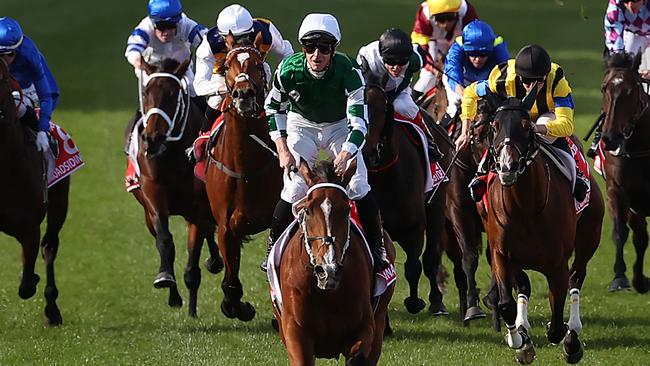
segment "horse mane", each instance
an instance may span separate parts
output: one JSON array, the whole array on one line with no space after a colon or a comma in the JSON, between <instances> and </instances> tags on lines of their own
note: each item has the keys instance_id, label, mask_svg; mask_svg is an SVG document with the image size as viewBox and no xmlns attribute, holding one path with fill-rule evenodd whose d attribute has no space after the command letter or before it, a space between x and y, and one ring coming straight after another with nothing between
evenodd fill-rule
<instances>
[{"instance_id":1,"label":"horse mane","mask_svg":"<svg viewBox=\"0 0 650 366\"><path fill-rule=\"evenodd\" d=\"M629 69L633 67L635 62L635 59L633 54L625 52L618 52L611 54L611 56L605 59L605 68L622 68Z\"/></svg>"},{"instance_id":2,"label":"horse mane","mask_svg":"<svg viewBox=\"0 0 650 366\"><path fill-rule=\"evenodd\" d=\"M163 72L167 72L172 73L176 71L180 64L177 60L170 58L164 58L160 63L158 67L158 71Z\"/></svg>"},{"instance_id":3,"label":"horse mane","mask_svg":"<svg viewBox=\"0 0 650 366\"><path fill-rule=\"evenodd\" d=\"M334 169L334 165L332 161L326 160L321 160L316 163L312 169L312 173L316 176L323 182L327 182L339 184L342 184L341 178L335 173Z\"/></svg>"}]
</instances>

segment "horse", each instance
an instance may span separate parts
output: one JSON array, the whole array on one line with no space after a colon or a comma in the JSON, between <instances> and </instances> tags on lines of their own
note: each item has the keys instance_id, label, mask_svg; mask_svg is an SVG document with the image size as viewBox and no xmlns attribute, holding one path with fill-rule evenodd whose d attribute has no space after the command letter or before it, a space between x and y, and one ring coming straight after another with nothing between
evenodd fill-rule
<instances>
[{"instance_id":1,"label":"horse","mask_svg":"<svg viewBox=\"0 0 650 366\"><path fill-rule=\"evenodd\" d=\"M537 96L531 93L522 100L510 97L496 110L489 137L489 151L496 161L494 170L496 177L488 181L487 207L483 207L483 218L490 245L492 272L498 288L498 309L507 327L506 340L509 347L516 350L516 358L521 363L531 363L535 358L535 349L529 335L530 327L527 317L527 296L519 294L516 306L512 294L513 284L520 290L526 287L524 270L529 269L545 274L549 287L549 298L552 314L547 333L548 340L555 345L563 341L563 356L568 363L576 363L582 358L583 350L579 337L582 326L579 315L579 294L586 275L586 266L599 244L604 208L603 200L593 176L591 182L590 205L580 214L576 214L571 186L554 163L550 162L540 150L540 142L528 112ZM563 323L563 311L568 288L571 296L570 316L568 326ZM571 269L568 268L568 260L575 251L575 256Z\"/></svg>"},{"instance_id":2,"label":"horse","mask_svg":"<svg viewBox=\"0 0 650 366\"><path fill-rule=\"evenodd\" d=\"M279 282L284 303L281 310L274 306L274 314L279 323L279 333L286 347L291 365L315 365L315 358L338 358L341 353L347 360L346 365L376 365L380 356L386 322L388 318L387 309L394 290L394 284L390 285L379 298L374 309L371 300L374 282L372 259L360 232L351 226L349 199L345 188L356 170L356 163L352 162L341 179L334 173L333 164L328 161L321 161L311 170L305 161L301 160L299 170L309 187L306 197L295 204L294 210L298 215L299 227L287 243L279 268ZM395 258L395 250L389 236L384 232L384 243L389 260Z\"/></svg>"},{"instance_id":3,"label":"horse","mask_svg":"<svg viewBox=\"0 0 650 366\"><path fill-rule=\"evenodd\" d=\"M441 241L444 219L443 214L446 197L444 191L447 184L443 182L435 198L428 204L425 190L426 172L427 166L422 147L413 143L410 132L403 126L394 121L392 104L387 99L384 90L374 80L368 80L366 88L370 126L363 150L364 159L368 167L368 180L379 206L384 227L394 241L397 241L406 253L405 275L409 285L409 295L404 301L404 305L411 315L418 313L427 305L418 295L418 284L424 266L424 272L429 281L429 312L434 315L448 315L447 310L442 300L443 295L438 288L436 276L440 265L442 246ZM439 144L445 154L443 165L449 165L451 144ZM426 248L423 242L426 232ZM442 135L439 142L447 137ZM419 140L419 136L415 135L415 139Z\"/></svg>"},{"instance_id":4,"label":"horse","mask_svg":"<svg viewBox=\"0 0 650 366\"><path fill-rule=\"evenodd\" d=\"M232 35L225 37L229 50L225 59L227 94L224 101L224 119L222 127L211 146L206 174L206 187L212 213L218 225L218 245L225 262L225 274L221 286L224 293L221 309L225 317L248 321L254 317L255 309L249 302L242 303L243 290L239 277L240 260L242 240L247 236L263 231L270 226L273 211L282 187L282 171L270 146L271 142L263 109L266 84L263 60L259 50L262 40L260 32L252 45L236 45Z\"/></svg>"},{"instance_id":5,"label":"horse","mask_svg":"<svg viewBox=\"0 0 650 366\"><path fill-rule=\"evenodd\" d=\"M47 278L44 294L46 301L44 313L44 323L49 326L61 325L63 321L60 310L57 304L58 292L55 281L54 264L59 246L59 233L66 219L69 199L70 177L66 177L48 189L47 173L45 157L35 149L34 134L19 121L12 93L14 81L10 74L8 64L0 57L0 166L7 172L12 172L0 181L0 230L18 240L21 245L23 268L18 293L22 299L29 299L35 294L40 277L34 272L35 264L39 249L39 240L42 255L45 261ZM40 238L40 224L47 215L47 227L44 236Z\"/></svg>"},{"instance_id":6,"label":"horse","mask_svg":"<svg viewBox=\"0 0 650 366\"><path fill-rule=\"evenodd\" d=\"M137 128L137 160L140 171L139 180L141 188L130 191L144 209L146 225L155 239L160 258L159 272L153 282L155 288L169 288L168 306L182 307L182 299L177 288L174 270L175 250L172 234L169 229L169 216L181 215L187 222L188 259L184 274L184 281L189 291L188 316L196 317L197 297L201 279L199 261L204 238L207 242L212 256L205 263L209 272L218 273L223 267L215 241L215 225L211 217L203 182L194 176L193 168L184 151L191 146L203 122L203 113L190 102L186 82L183 77L189 65L189 59L181 64L174 59L164 59L159 67L143 62L143 69L150 78L143 91L142 100L143 119L133 128ZM126 133L128 138L131 129L129 125Z\"/></svg>"},{"instance_id":7,"label":"horse","mask_svg":"<svg viewBox=\"0 0 650 366\"><path fill-rule=\"evenodd\" d=\"M633 242L636 253L636 259L634 263L632 284L638 293L646 293L650 288L650 282L644 274L643 265L645 252L648 246L648 235L645 217L650 216L650 174L644 169L650 162L650 114L648 110L650 99L643 89L642 82L637 71L641 60L641 52L635 58L629 54L619 53L606 57L606 70L602 86L602 90L604 97L603 108L605 116L602 128L602 141L600 148L605 157L604 170L608 198L608 209L614 223L612 233L612 238L616 246L616 254L614 268L615 276L609 287L610 291L629 289L630 285L625 273L624 248L631 227L633 233Z\"/></svg>"}]
</instances>

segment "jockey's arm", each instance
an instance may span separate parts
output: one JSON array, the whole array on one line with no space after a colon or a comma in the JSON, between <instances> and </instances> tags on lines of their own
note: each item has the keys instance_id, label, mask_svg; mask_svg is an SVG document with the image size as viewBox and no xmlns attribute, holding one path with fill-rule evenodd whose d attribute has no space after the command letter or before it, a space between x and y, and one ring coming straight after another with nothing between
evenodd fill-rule
<instances>
[{"instance_id":1,"label":"jockey's arm","mask_svg":"<svg viewBox=\"0 0 650 366\"><path fill-rule=\"evenodd\" d=\"M562 77L553 91L554 112L556 119L549 121L546 125L546 135L554 137L566 137L572 135L574 131L574 125L573 121L574 113L574 104L571 93L571 89L566 78Z\"/></svg>"},{"instance_id":2,"label":"jockey's arm","mask_svg":"<svg viewBox=\"0 0 650 366\"><path fill-rule=\"evenodd\" d=\"M477 89L480 89L479 83L484 83L484 81L480 81L478 82L474 82L465 88L461 103L461 112L460 116L462 123L462 135L469 135L469 131L471 122L476 118L478 101L480 95Z\"/></svg>"},{"instance_id":3,"label":"jockey's arm","mask_svg":"<svg viewBox=\"0 0 650 366\"><path fill-rule=\"evenodd\" d=\"M188 17L184 16L183 17L180 22L179 27L182 33L182 37L186 39L193 47L197 48L201 44L205 34L207 33L207 28L201 24Z\"/></svg>"},{"instance_id":4,"label":"jockey's arm","mask_svg":"<svg viewBox=\"0 0 650 366\"><path fill-rule=\"evenodd\" d=\"M430 21L424 13L422 4L417 11L411 36L411 40L412 42L421 46L428 55L429 52L429 42L430 38L433 33L433 27Z\"/></svg>"},{"instance_id":5,"label":"jockey's arm","mask_svg":"<svg viewBox=\"0 0 650 366\"><path fill-rule=\"evenodd\" d=\"M196 51L196 66L195 77L193 83L194 89L197 95L208 97L226 91L224 90L219 90L219 85L216 80L212 78L213 74L213 70L216 60L210 46L208 39L205 36Z\"/></svg>"},{"instance_id":6,"label":"jockey's arm","mask_svg":"<svg viewBox=\"0 0 650 366\"><path fill-rule=\"evenodd\" d=\"M452 89L461 96L463 95L463 86L457 82L462 82L464 78L463 65L463 61L466 56L464 51L459 43L459 39L458 38L450 48L447 54L445 64L444 71L447 76L447 82Z\"/></svg>"},{"instance_id":7,"label":"jockey's arm","mask_svg":"<svg viewBox=\"0 0 650 366\"><path fill-rule=\"evenodd\" d=\"M127 39L127 46L125 52L125 56L128 62L136 68L141 69L141 55L145 50L148 47L151 37L155 37L154 33L153 24L146 18L144 18L133 31Z\"/></svg>"},{"instance_id":8,"label":"jockey's arm","mask_svg":"<svg viewBox=\"0 0 650 366\"><path fill-rule=\"evenodd\" d=\"M281 72L283 64L279 64L273 77L272 88L265 101L265 112L267 117L267 121L269 129L269 134L271 138L275 143L279 161L281 167L290 170L295 168L296 163L288 147L286 139L287 137L287 117L286 113L288 108L289 97L282 84Z\"/></svg>"},{"instance_id":9,"label":"jockey's arm","mask_svg":"<svg viewBox=\"0 0 650 366\"><path fill-rule=\"evenodd\" d=\"M345 142L342 144L342 150L354 156L364 143L368 128L367 107L365 96L365 83L360 70L354 66L346 72L345 79L345 89L347 96L347 109L346 113L347 117L349 132Z\"/></svg>"},{"instance_id":10,"label":"jockey's arm","mask_svg":"<svg viewBox=\"0 0 650 366\"><path fill-rule=\"evenodd\" d=\"M53 93L45 75L43 74L41 78L34 81L34 85L38 96L40 105L39 128L40 131L49 131L49 123L51 119L51 115L53 111L54 106L54 102Z\"/></svg>"},{"instance_id":11,"label":"jockey's arm","mask_svg":"<svg viewBox=\"0 0 650 366\"><path fill-rule=\"evenodd\" d=\"M605 47L611 52L617 52L625 49L623 36L625 28L624 25L625 18L624 13L618 6L616 1L609 1L609 4L605 13L604 21L605 39Z\"/></svg>"},{"instance_id":12,"label":"jockey's arm","mask_svg":"<svg viewBox=\"0 0 650 366\"><path fill-rule=\"evenodd\" d=\"M280 32L277 28L273 23L269 23L269 32L271 33L272 41L270 52L271 52L278 56L280 60L281 60L293 54L294 52L293 47L289 41L284 39L283 38Z\"/></svg>"}]
</instances>

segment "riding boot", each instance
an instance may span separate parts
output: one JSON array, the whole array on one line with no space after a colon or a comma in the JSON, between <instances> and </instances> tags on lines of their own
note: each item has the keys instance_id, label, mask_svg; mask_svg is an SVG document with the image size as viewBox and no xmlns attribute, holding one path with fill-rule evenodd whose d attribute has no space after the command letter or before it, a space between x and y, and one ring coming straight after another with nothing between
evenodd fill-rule
<instances>
[{"instance_id":1,"label":"riding boot","mask_svg":"<svg viewBox=\"0 0 650 366\"><path fill-rule=\"evenodd\" d=\"M590 147L586 153L586 155L592 159L596 157L599 144L602 134L601 130L597 129L594 134L594 138L593 139Z\"/></svg>"},{"instance_id":2,"label":"riding boot","mask_svg":"<svg viewBox=\"0 0 650 366\"><path fill-rule=\"evenodd\" d=\"M200 111L205 111L208 106L206 100L206 98L201 96L196 96L190 98L192 104L194 104L199 110Z\"/></svg>"},{"instance_id":3,"label":"riding boot","mask_svg":"<svg viewBox=\"0 0 650 366\"><path fill-rule=\"evenodd\" d=\"M487 189L487 174L489 169L490 161L489 154L488 156L487 151L479 163L478 168L473 179L471 181L468 186L472 200L475 202L480 202L485 194Z\"/></svg>"},{"instance_id":4,"label":"riding boot","mask_svg":"<svg viewBox=\"0 0 650 366\"><path fill-rule=\"evenodd\" d=\"M584 174L576 167L576 178L575 185L573 191L573 195L576 201L583 202L588 192L589 188L588 178L584 176Z\"/></svg>"},{"instance_id":5,"label":"riding boot","mask_svg":"<svg viewBox=\"0 0 650 366\"><path fill-rule=\"evenodd\" d=\"M267 239L267 247L265 259L260 263L260 268L263 272L267 272L267 260L273 246L281 234L282 234L289 224L292 217L292 205L288 202L280 199L276 205L273 215L268 238Z\"/></svg>"},{"instance_id":6,"label":"riding boot","mask_svg":"<svg viewBox=\"0 0 650 366\"><path fill-rule=\"evenodd\" d=\"M222 113L219 109L215 109L209 106L207 106L205 110L205 118L206 118L205 122L201 127L201 132L209 132L212 127L212 126L216 120L221 114Z\"/></svg>"},{"instance_id":7,"label":"riding boot","mask_svg":"<svg viewBox=\"0 0 650 366\"><path fill-rule=\"evenodd\" d=\"M35 111L32 107L26 107L26 109L24 115L19 119L21 123L22 123L26 126L35 131L39 131L39 123L38 118Z\"/></svg>"},{"instance_id":8,"label":"riding boot","mask_svg":"<svg viewBox=\"0 0 650 366\"><path fill-rule=\"evenodd\" d=\"M417 103L422 101L420 100L419 100L422 96L423 94L424 93L419 91L413 90L411 92L412 99Z\"/></svg>"},{"instance_id":9,"label":"riding boot","mask_svg":"<svg viewBox=\"0 0 650 366\"><path fill-rule=\"evenodd\" d=\"M384 245L382 225L378 206L372 194L370 192L360 199L355 201L359 218L372 254L374 264L373 271L377 273L390 266Z\"/></svg>"},{"instance_id":10,"label":"riding boot","mask_svg":"<svg viewBox=\"0 0 650 366\"><path fill-rule=\"evenodd\" d=\"M413 119L413 123L417 125L423 132L427 140L427 150L430 164L432 164L440 160L443 155L437 145L434 136L432 135L431 128L435 128L433 126L429 127L426 121L422 112L419 112L417 118Z\"/></svg>"},{"instance_id":11,"label":"riding boot","mask_svg":"<svg viewBox=\"0 0 650 366\"><path fill-rule=\"evenodd\" d=\"M454 117L450 116L446 111L438 123L438 124L446 130L448 130L449 126L450 126L453 120L453 118Z\"/></svg>"}]
</instances>

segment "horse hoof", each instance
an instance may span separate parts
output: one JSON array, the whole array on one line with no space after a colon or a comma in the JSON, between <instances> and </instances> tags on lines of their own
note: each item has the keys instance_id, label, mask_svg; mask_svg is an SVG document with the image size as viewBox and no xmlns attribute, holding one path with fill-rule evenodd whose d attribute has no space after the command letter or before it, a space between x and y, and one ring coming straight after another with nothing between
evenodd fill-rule
<instances>
[{"instance_id":1,"label":"horse hoof","mask_svg":"<svg viewBox=\"0 0 650 366\"><path fill-rule=\"evenodd\" d=\"M223 260L218 255L216 258L212 257L206 259L205 262L205 267L207 271L213 274L217 274L221 272L224 267Z\"/></svg>"},{"instance_id":2,"label":"horse hoof","mask_svg":"<svg viewBox=\"0 0 650 366\"><path fill-rule=\"evenodd\" d=\"M158 289L165 288L169 288L175 285L176 283L174 276L167 272L160 272L156 277L153 282L153 286Z\"/></svg>"},{"instance_id":3,"label":"horse hoof","mask_svg":"<svg viewBox=\"0 0 650 366\"><path fill-rule=\"evenodd\" d=\"M58 326L62 324L63 322L61 314L59 309L55 307L54 309L49 309L46 307L44 320L44 324L47 326Z\"/></svg>"},{"instance_id":4,"label":"horse hoof","mask_svg":"<svg viewBox=\"0 0 650 366\"><path fill-rule=\"evenodd\" d=\"M467 321L484 318L486 317L486 315L479 306L473 306L469 308L468 308L465 314L465 319L464 317L463 321Z\"/></svg>"},{"instance_id":5,"label":"horse hoof","mask_svg":"<svg viewBox=\"0 0 650 366\"><path fill-rule=\"evenodd\" d=\"M252 320L255 316L256 312L255 309L250 303L246 302L247 303L240 303L239 310L237 316L237 318L241 321L248 321Z\"/></svg>"},{"instance_id":6,"label":"horse hoof","mask_svg":"<svg viewBox=\"0 0 650 366\"><path fill-rule=\"evenodd\" d=\"M516 350L516 360L519 364L526 365L531 364L535 360L536 356L536 352L533 344L531 339L526 335L524 343L521 348Z\"/></svg>"},{"instance_id":7,"label":"horse hoof","mask_svg":"<svg viewBox=\"0 0 650 366\"><path fill-rule=\"evenodd\" d=\"M232 319L237 317L237 313L234 306L232 304L228 304L224 301L223 300L220 307L222 312L227 318Z\"/></svg>"},{"instance_id":8,"label":"horse hoof","mask_svg":"<svg viewBox=\"0 0 650 366\"><path fill-rule=\"evenodd\" d=\"M492 311L494 310L494 306L492 300L492 299L489 294L482 298L482 301L485 307L490 310Z\"/></svg>"},{"instance_id":9,"label":"horse hoof","mask_svg":"<svg viewBox=\"0 0 650 366\"><path fill-rule=\"evenodd\" d=\"M423 310L426 305L423 299L409 297L404 300L404 305L409 313L414 314L416 314Z\"/></svg>"},{"instance_id":10,"label":"horse hoof","mask_svg":"<svg viewBox=\"0 0 650 366\"><path fill-rule=\"evenodd\" d=\"M271 325L273 329L277 332L279 332L279 323L278 321L275 317L271 319Z\"/></svg>"},{"instance_id":11,"label":"horse hoof","mask_svg":"<svg viewBox=\"0 0 650 366\"><path fill-rule=\"evenodd\" d=\"M386 323L384 330L384 337L391 337L395 334L394 333L392 329L392 328L389 323Z\"/></svg>"},{"instance_id":12,"label":"horse hoof","mask_svg":"<svg viewBox=\"0 0 650 366\"><path fill-rule=\"evenodd\" d=\"M182 307L183 301L180 295L176 294L174 295L170 294L170 296L168 300L168 304L169 306L174 308L178 308Z\"/></svg>"},{"instance_id":13,"label":"horse hoof","mask_svg":"<svg viewBox=\"0 0 650 366\"><path fill-rule=\"evenodd\" d=\"M436 317L439 316L445 316L449 315L449 313L445 306L441 301L440 303L434 304L432 303L429 308L429 313Z\"/></svg>"},{"instance_id":14,"label":"horse hoof","mask_svg":"<svg viewBox=\"0 0 650 366\"><path fill-rule=\"evenodd\" d=\"M551 327L551 322L547 322L547 338L552 345L557 345L561 343L564 339L566 335L569 330L568 325L566 322L562 324L562 326L558 329L552 332Z\"/></svg>"},{"instance_id":15,"label":"horse hoof","mask_svg":"<svg viewBox=\"0 0 650 366\"><path fill-rule=\"evenodd\" d=\"M573 330L569 330L566 335L563 342L563 355L566 362L570 364L576 364L582 359L584 351L582 344L579 339L577 333Z\"/></svg>"},{"instance_id":16,"label":"horse hoof","mask_svg":"<svg viewBox=\"0 0 650 366\"><path fill-rule=\"evenodd\" d=\"M650 288L650 282L647 276L642 275L639 277L635 276L633 279L633 286L636 291L641 294L644 294L648 292Z\"/></svg>"},{"instance_id":17,"label":"horse hoof","mask_svg":"<svg viewBox=\"0 0 650 366\"><path fill-rule=\"evenodd\" d=\"M626 276L622 276L624 277L618 277L613 280L608 288L609 292L615 292L623 290L630 290L631 288L629 281Z\"/></svg>"},{"instance_id":18,"label":"horse hoof","mask_svg":"<svg viewBox=\"0 0 650 366\"><path fill-rule=\"evenodd\" d=\"M23 299L29 299L35 294L37 289L37 285L40 280L40 276L34 273L30 279L24 280L26 279L21 279L21 283L19 287L19 297Z\"/></svg>"}]
</instances>

